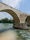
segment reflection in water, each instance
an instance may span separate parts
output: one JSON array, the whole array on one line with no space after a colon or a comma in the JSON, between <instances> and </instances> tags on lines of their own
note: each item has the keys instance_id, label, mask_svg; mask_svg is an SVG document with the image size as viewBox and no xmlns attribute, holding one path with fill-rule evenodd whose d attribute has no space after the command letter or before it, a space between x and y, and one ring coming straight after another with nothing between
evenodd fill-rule
<instances>
[{"instance_id":1,"label":"reflection in water","mask_svg":"<svg viewBox=\"0 0 30 40\"><path fill-rule=\"evenodd\" d=\"M12 24L8 23L0 23L0 30L5 29L13 28L13 24L11 23Z\"/></svg>"},{"instance_id":2,"label":"reflection in water","mask_svg":"<svg viewBox=\"0 0 30 40\"><path fill-rule=\"evenodd\" d=\"M13 24L8 24L8 23L2 24L2 23L0 24L0 30L2 30L2 29L9 29L10 28L10 30L7 30L7 31L0 33L0 40L30 40L30 32L28 32L28 30L19 30L19 29L12 29L13 28ZM12 30L11 29L12 29Z\"/></svg>"}]
</instances>

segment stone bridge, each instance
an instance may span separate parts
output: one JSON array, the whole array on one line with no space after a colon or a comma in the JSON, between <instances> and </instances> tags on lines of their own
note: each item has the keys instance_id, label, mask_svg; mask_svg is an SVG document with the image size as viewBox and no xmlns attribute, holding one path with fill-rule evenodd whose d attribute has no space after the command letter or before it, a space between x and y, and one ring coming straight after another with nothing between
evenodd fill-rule
<instances>
[{"instance_id":1,"label":"stone bridge","mask_svg":"<svg viewBox=\"0 0 30 40\"><path fill-rule=\"evenodd\" d=\"M25 21L27 17L28 16L30 15L25 14L22 12L14 8L12 8L12 7L0 2L0 12L6 12L12 15L15 22L14 23L15 28L16 27L20 27L20 23L25 23Z\"/></svg>"}]
</instances>

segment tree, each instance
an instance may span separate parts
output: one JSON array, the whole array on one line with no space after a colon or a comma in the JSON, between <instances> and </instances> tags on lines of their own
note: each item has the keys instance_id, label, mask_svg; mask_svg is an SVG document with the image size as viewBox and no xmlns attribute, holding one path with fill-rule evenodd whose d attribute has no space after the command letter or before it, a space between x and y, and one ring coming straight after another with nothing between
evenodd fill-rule
<instances>
[{"instance_id":1,"label":"tree","mask_svg":"<svg viewBox=\"0 0 30 40\"><path fill-rule=\"evenodd\" d=\"M14 23L14 20L11 20L7 18L3 18L5 19L1 19L0 22L1 23Z\"/></svg>"}]
</instances>

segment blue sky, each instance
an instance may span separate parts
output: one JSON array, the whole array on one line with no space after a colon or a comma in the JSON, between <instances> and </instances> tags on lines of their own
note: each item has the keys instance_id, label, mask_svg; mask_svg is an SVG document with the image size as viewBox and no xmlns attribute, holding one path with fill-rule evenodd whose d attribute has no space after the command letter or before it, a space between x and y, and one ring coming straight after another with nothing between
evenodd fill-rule
<instances>
[{"instance_id":1,"label":"blue sky","mask_svg":"<svg viewBox=\"0 0 30 40\"><path fill-rule=\"evenodd\" d=\"M4 0L6 1L2 0L2 2L6 3L6 4L15 8L22 11L23 12L30 13L30 0Z\"/></svg>"},{"instance_id":2,"label":"blue sky","mask_svg":"<svg viewBox=\"0 0 30 40\"><path fill-rule=\"evenodd\" d=\"M21 3L20 10L22 10L22 11L27 13L30 14L30 0L25 0Z\"/></svg>"},{"instance_id":3,"label":"blue sky","mask_svg":"<svg viewBox=\"0 0 30 40\"><path fill-rule=\"evenodd\" d=\"M0 0L2 2L10 6L12 6L12 7L17 9L28 14L30 14L30 0Z\"/></svg>"},{"instance_id":4,"label":"blue sky","mask_svg":"<svg viewBox=\"0 0 30 40\"><path fill-rule=\"evenodd\" d=\"M0 12L0 20L4 18L9 18L7 19L13 20L13 17L6 12Z\"/></svg>"}]
</instances>

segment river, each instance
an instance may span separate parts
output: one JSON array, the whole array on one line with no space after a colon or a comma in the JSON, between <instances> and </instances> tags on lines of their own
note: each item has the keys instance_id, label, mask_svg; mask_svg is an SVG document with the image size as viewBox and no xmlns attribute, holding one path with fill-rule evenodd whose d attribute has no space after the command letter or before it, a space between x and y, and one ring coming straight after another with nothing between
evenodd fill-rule
<instances>
[{"instance_id":1,"label":"river","mask_svg":"<svg viewBox=\"0 0 30 40\"><path fill-rule=\"evenodd\" d=\"M30 40L30 30L25 30L15 29L13 28L13 24L7 23L0 23L0 40ZM3 33L2 31L3 29ZM5 31L4 32L4 30L5 30Z\"/></svg>"}]
</instances>

